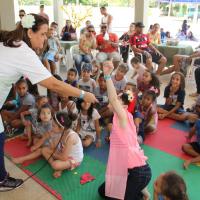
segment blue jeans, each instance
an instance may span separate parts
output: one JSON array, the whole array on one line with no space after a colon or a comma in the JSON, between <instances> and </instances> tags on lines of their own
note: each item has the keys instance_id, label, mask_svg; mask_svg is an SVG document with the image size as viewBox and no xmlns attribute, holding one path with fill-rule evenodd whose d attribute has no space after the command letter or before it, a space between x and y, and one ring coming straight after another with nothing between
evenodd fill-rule
<instances>
[{"instance_id":1,"label":"blue jeans","mask_svg":"<svg viewBox=\"0 0 200 200\"><path fill-rule=\"evenodd\" d=\"M124 200L141 200L143 196L142 192L141 191L147 186L151 179L152 173L151 175L151 170L148 164L144 165L146 166L136 167L132 169L128 169L128 176L126 188L125 196ZM105 196L105 182L99 187L98 191L100 196L105 199L110 200L116 200L116 198L108 197Z\"/></svg>"},{"instance_id":2,"label":"blue jeans","mask_svg":"<svg viewBox=\"0 0 200 200\"><path fill-rule=\"evenodd\" d=\"M89 63L90 63L92 59L91 55L76 54L75 56L74 54L74 57L75 65L79 75L81 75L81 66L82 62Z\"/></svg>"},{"instance_id":3,"label":"blue jeans","mask_svg":"<svg viewBox=\"0 0 200 200\"><path fill-rule=\"evenodd\" d=\"M4 132L2 133L0 133L0 182L4 180L7 174L6 170L5 170L4 155L4 146L5 136Z\"/></svg>"}]
</instances>

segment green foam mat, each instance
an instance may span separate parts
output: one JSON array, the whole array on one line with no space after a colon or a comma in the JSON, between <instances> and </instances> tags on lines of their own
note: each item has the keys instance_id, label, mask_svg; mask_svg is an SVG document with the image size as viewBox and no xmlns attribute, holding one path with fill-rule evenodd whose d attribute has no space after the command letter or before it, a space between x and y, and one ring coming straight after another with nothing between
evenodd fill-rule
<instances>
[{"instance_id":1,"label":"green foam mat","mask_svg":"<svg viewBox=\"0 0 200 200\"><path fill-rule=\"evenodd\" d=\"M98 188L102 183L104 181L105 175L105 170L106 166L97 160L94 159L88 156L84 156L84 160L80 166L72 171L69 171L65 170L60 178L56 179L52 176L53 172L52 168L48 165L35 176L40 179L40 180L62 196L62 199L67 200L101 200L101 199L98 194ZM95 180L91 182L87 183L83 185L80 184L80 176L85 173L88 172L95 177ZM24 168L26 169L33 173L41 166L46 162L42 160L37 161L37 162L26 167Z\"/></svg>"},{"instance_id":2,"label":"green foam mat","mask_svg":"<svg viewBox=\"0 0 200 200\"><path fill-rule=\"evenodd\" d=\"M145 155L149 157L148 162L151 167L152 171L152 178L148 188L151 194L153 194L153 183L156 178L157 177L162 173L172 170L175 171L183 177L187 185L188 195L189 195L189 199L194 200L199 200L199 196L200 182L199 180L200 176L200 168L195 165L190 165L188 170L185 170L182 168L183 160L161 151L150 147L145 145L144 144L143 148L145 152Z\"/></svg>"}]
</instances>

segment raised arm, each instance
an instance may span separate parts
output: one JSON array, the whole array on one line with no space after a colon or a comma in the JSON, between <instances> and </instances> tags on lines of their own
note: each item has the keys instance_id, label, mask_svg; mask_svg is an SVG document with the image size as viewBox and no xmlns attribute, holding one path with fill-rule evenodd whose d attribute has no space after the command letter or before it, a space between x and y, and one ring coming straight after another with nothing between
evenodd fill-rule
<instances>
[{"instance_id":1,"label":"raised arm","mask_svg":"<svg viewBox=\"0 0 200 200\"><path fill-rule=\"evenodd\" d=\"M126 123L126 114L124 109L122 105L118 99L118 98L115 87L114 86L111 78L111 74L114 68L112 61L107 61L103 63L103 70L106 82L108 95L109 101L117 115L120 120L120 124L123 125Z\"/></svg>"}]
</instances>

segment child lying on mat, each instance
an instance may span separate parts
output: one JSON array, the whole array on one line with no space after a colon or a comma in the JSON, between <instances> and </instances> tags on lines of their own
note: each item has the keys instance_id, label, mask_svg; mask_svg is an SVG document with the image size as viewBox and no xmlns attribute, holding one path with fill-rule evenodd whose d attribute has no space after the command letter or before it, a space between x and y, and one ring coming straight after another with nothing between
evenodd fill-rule
<instances>
[{"instance_id":1,"label":"child lying on mat","mask_svg":"<svg viewBox=\"0 0 200 200\"><path fill-rule=\"evenodd\" d=\"M62 132L61 140L60 138L59 141L52 143L51 146L43 147L42 150L42 154L49 163L54 170L55 170L53 176L56 178L60 177L63 170L67 169L72 170L81 164L81 163L83 159L83 149L81 140L76 132L75 132L71 129L72 123L76 118L75 114L71 114L66 112L59 112L54 115L54 122L53 129L58 132ZM52 153L54 155L51 157Z\"/></svg>"}]
</instances>

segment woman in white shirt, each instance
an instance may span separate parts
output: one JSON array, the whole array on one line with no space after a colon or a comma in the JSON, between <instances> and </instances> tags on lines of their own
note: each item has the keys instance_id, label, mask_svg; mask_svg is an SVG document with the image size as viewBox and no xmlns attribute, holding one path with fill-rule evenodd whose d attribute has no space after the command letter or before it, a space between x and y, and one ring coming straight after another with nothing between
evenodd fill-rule
<instances>
[{"instance_id":1,"label":"woman in white shirt","mask_svg":"<svg viewBox=\"0 0 200 200\"><path fill-rule=\"evenodd\" d=\"M15 30L11 31L0 31L0 87L1 94L0 97L0 108L1 108L6 99L13 82L14 83L22 76L28 77L30 81L34 84L38 83L44 87L54 91L59 94L66 94L66 96L72 96L81 98L86 101L94 103L96 99L94 95L90 93L82 91L69 85L54 78L43 65L39 59L35 52L43 48L44 41L47 39L46 35L48 28L48 21L40 15L31 14L23 17L19 25ZM2 120L0 115L0 190L6 190L15 188L20 186L24 181L20 179L15 179L9 176L5 169L4 158L4 130Z\"/></svg>"}]
</instances>

